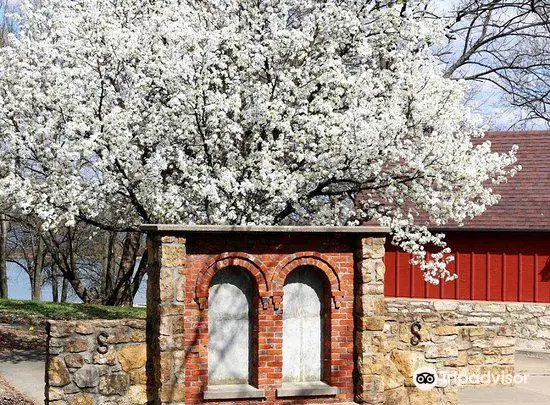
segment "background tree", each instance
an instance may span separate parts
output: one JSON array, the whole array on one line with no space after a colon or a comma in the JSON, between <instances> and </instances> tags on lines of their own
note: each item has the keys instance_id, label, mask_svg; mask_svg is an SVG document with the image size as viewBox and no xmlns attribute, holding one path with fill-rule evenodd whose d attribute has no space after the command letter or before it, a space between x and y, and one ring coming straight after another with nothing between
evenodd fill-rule
<instances>
[{"instance_id":1,"label":"background tree","mask_svg":"<svg viewBox=\"0 0 550 405\"><path fill-rule=\"evenodd\" d=\"M0 298L8 298L7 270L7 246L8 224L4 217L4 215L0 212Z\"/></svg>"},{"instance_id":2,"label":"background tree","mask_svg":"<svg viewBox=\"0 0 550 405\"><path fill-rule=\"evenodd\" d=\"M429 11L438 20L444 19L449 22L448 43L442 47L440 54L447 65L445 73L447 77L457 78L479 83L482 89L500 94L500 104L511 106L510 116L515 111L520 112L510 125L529 126L550 126L550 3L546 0L522 0L518 1L486 0L455 1L448 11L441 7L441 2L432 2Z\"/></svg>"},{"instance_id":3,"label":"background tree","mask_svg":"<svg viewBox=\"0 0 550 405\"><path fill-rule=\"evenodd\" d=\"M7 268L7 234L8 224L2 211L0 211L0 298L8 298ZM8 0L0 1L0 47L7 45L9 34L14 32L14 24L12 19L10 19L8 15L11 8L9 5ZM5 209L5 207L0 207L0 208Z\"/></svg>"},{"instance_id":4,"label":"background tree","mask_svg":"<svg viewBox=\"0 0 550 405\"><path fill-rule=\"evenodd\" d=\"M367 220L392 227L393 241L414 254L429 282L453 278L445 268L443 237L429 233L422 212L434 223L463 222L499 200L490 187L514 173L515 153L493 154L488 143L471 141L483 137L479 121L464 105L465 86L448 76L433 47L445 42L446 26L424 14L424 2L391 3L343 1L201 1L168 1L46 0L25 9L18 38L0 51L0 139L6 147L0 150L0 188L4 198L24 213L36 215L46 229L71 228L81 221L111 232L127 232L120 260L126 270L119 273L122 283L112 291L126 291L139 238L132 233L139 222L178 222L204 224L272 224L293 223L353 225ZM443 251L426 259L424 245L437 244Z\"/></svg>"},{"instance_id":5,"label":"background tree","mask_svg":"<svg viewBox=\"0 0 550 405\"><path fill-rule=\"evenodd\" d=\"M145 274L146 257L142 261L143 243L139 233L135 232L130 234L105 231L80 221L71 227L61 227L44 231L36 218L22 215L11 218L6 255L7 261L16 264L27 273L31 287L31 297L36 300L40 299L40 288L47 283L52 287L52 297L54 301L66 301L70 290L83 302L113 305L130 305Z\"/></svg>"},{"instance_id":6,"label":"background tree","mask_svg":"<svg viewBox=\"0 0 550 405\"><path fill-rule=\"evenodd\" d=\"M73 226L47 232L44 242L55 266L71 286L75 293L82 301L98 303L109 305L131 305L134 297L145 274L145 266L147 258L139 258L144 251L140 233L136 232L128 233L119 233L101 230L84 222L80 221Z\"/></svg>"},{"instance_id":7,"label":"background tree","mask_svg":"<svg viewBox=\"0 0 550 405\"><path fill-rule=\"evenodd\" d=\"M36 229L40 229L40 225L29 219L24 223L20 221L17 224L10 220L10 227L8 239L8 247L10 251L8 255L8 261L15 264L27 273L30 281L31 289L31 300L41 300L41 291L43 283L43 273L45 268L49 266L47 254L48 254L44 247L44 241L41 235Z\"/></svg>"}]
</instances>

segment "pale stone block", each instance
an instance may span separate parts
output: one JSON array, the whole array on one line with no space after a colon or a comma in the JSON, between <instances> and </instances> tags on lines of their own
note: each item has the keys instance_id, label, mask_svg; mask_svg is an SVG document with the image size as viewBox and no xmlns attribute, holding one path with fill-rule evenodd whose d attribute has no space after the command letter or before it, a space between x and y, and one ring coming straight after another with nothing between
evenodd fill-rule
<instances>
[{"instance_id":1,"label":"pale stone block","mask_svg":"<svg viewBox=\"0 0 550 405\"><path fill-rule=\"evenodd\" d=\"M384 258L385 250L384 246L385 242L385 238L377 238L371 237L369 238L364 238L362 241L362 250L361 248L362 257L367 259L372 258Z\"/></svg>"},{"instance_id":2,"label":"pale stone block","mask_svg":"<svg viewBox=\"0 0 550 405\"><path fill-rule=\"evenodd\" d=\"M388 336L388 333L385 332L381 334L375 334L372 338L372 342L373 349L377 352L386 354L391 352L397 348L398 340L396 336Z\"/></svg>"},{"instance_id":3,"label":"pale stone block","mask_svg":"<svg viewBox=\"0 0 550 405\"><path fill-rule=\"evenodd\" d=\"M402 387L399 387L394 389L388 390L385 393L386 398L385 399L385 405L410 405L409 398L406 388Z\"/></svg>"},{"instance_id":4,"label":"pale stone block","mask_svg":"<svg viewBox=\"0 0 550 405\"><path fill-rule=\"evenodd\" d=\"M512 337L496 337L492 342L492 346L499 348L500 347L506 347L515 346L516 342L516 339Z\"/></svg>"},{"instance_id":5,"label":"pale stone block","mask_svg":"<svg viewBox=\"0 0 550 405\"><path fill-rule=\"evenodd\" d=\"M474 304L469 302L459 302L457 311L464 314L469 314L469 313L473 312Z\"/></svg>"},{"instance_id":6,"label":"pale stone block","mask_svg":"<svg viewBox=\"0 0 550 405\"><path fill-rule=\"evenodd\" d=\"M456 311L459 305L458 301L438 300L437 300L433 302L434 308L437 311Z\"/></svg>"},{"instance_id":7,"label":"pale stone block","mask_svg":"<svg viewBox=\"0 0 550 405\"><path fill-rule=\"evenodd\" d=\"M385 273L386 269L384 262L381 260L380 260L376 262L375 271L376 276L376 280L379 281L383 282L384 280Z\"/></svg>"},{"instance_id":8,"label":"pale stone block","mask_svg":"<svg viewBox=\"0 0 550 405\"><path fill-rule=\"evenodd\" d=\"M70 375L68 370L64 362L61 358L57 357L52 357L49 362L48 375L49 382L51 386L62 386L66 385L70 383Z\"/></svg>"},{"instance_id":9,"label":"pale stone block","mask_svg":"<svg viewBox=\"0 0 550 405\"><path fill-rule=\"evenodd\" d=\"M481 350L481 353L492 356L497 355L501 353L501 349L499 348L487 348Z\"/></svg>"},{"instance_id":10,"label":"pale stone block","mask_svg":"<svg viewBox=\"0 0 550 405\"><path fill-rule=\"evenodd\" d=\"M80 388L92 388L97 386L99 382L99 374L98 367L93 366L87 364L74 373L74 381L76 385Z\"/></svg>"},{"instance_id":11,"label":"pale stone block","mask_svg":"<svg viewBox=\"0 0 550 405\"><path fill-rule=\"evenodd\" d=\"M162 267L181 267L185 266L186 260L186 249L185 245L172 245L162 244L161 263Z\"/></svg>"},{"instance_id":12,"label":"pale stone block","mask_svg":"<svg viewBox=\"0 0 550 405\"><path fill-rule=\"evenodd\" d=\"M376 316L364 316L361 321L361 325L360 326L363 330L376 331L381 331L385 328L384 327L386 321L384 317Z\"/></svg>"},{"instance_id":13,"label":"pale stone block","mask_svg":"<svg viewBox=\"0 0 550 405\"><path fill-rule=\"evenodd\" d=\"M147 389L146 385L131 385L128 390L127 397L131 405L142 405L146 404L148 400L147 395Z\"/></svg>"},{"instance_id":14,"label":"pale stone block","mask_svg":"<svg viewBox=\"0 0 550 405\"><path fill-rule=\"evenodd\" d=\"M93 405L94 403L94 399L92 395L83 393L79 393L71 398L68 403L68 405Z\"/></svg>"},{"instance_id":15,"label":"pale stone block","mask_svg":"<svg viewBox=\"0 0 550 405\"><path fill-rule=\"evenodd\" d=\"M434 328L433 330L436 335L444 335L442 336L457 335L458 333L458 327L453 325L442 325Z\"/></svg>"},{"instance_id":16,"label":"pale stone block","mask_svg":"<svg viewBox=\"0 0 550 405\"><path fill-rule=\"evenodd\" d=\"M95 329L97 325L96 325L89 323L82 322L78 322L75 327L75 332L79 334L85 335L89 335L93 333L94 333Z\"/></svg>"},{"instance_id":17,"label":"pale stone block","mask_svg":"<svg viewBox=\"0 0 550 405\"><path fill-rule=\"evenodd\" d=\"M61 400L65 399L65 394L62 388L49 387L48 390L48 397L50 401L59 400Z\"/></svg>"},{"instance_id":18,"label":"pale stone block","mask_svg":"<svg viewBox=\"0 0 550 405\"><path fill-rule=\"evenodd\" d=\"M370 405L380 405L385 404L385 393L384 393L382 377L378 375L363 375L359 380L357 393L356 400L361 403L366 403Z\"/></svg>"},{"instance_id":19,"label":"pale stone block","mask_svg":"<svg viewBox=\"0 0 550 405\"><path fill-rule=\"evenodd\" d=\"M473 340L472 345L473 347L483 349L492 347L492 345L490 341L485 339L478 339L474 341Z\"/></svg>"},{"instance_id":20,"label":"pale stone block","mask_svg":"<svg viewBox=\"0 0 550 405\"><path fill-rule=\"evenodd\" d=\"M361 375L365 376L370 375L379 375L383 374L386 363L385 356L381 353L375 353L373 354L367 354L359 356L357 363L358 369Z\"/></svg>"},{"instance_id":21,"label":"pale stone block","mask_svg":"<svg viewBox=\"0 0 550 405\"><path fill-rule=\"evenodd\" d=\"M124 373L114 373L102 376L99 382L99 392L104 395L110 396L111 395L118 395L125 396L129 386L129 376Z\"/></svg>"},{"instance_id":22,"label":"pale stone block","mask_svg":"<svg viewBox=\"0 0 550 405\"><path fill-rule=\"evenodd\" d=\"M487 302L489 303L476 303L474 306L474 312L483 312L487 313L487 315L490 313L498 313L505 312L507 307L503 304L497 303L491 303Z\"/></svg>"},{"instance_id":23,"label":"pale stone block","mask_svg":"<svg viewBox=\"0 0 550 405\"><path fill-rule=\"evenodd\" d=\"M356 331L354 338L354 342L356 349L358 353L367 354L372 354L372 334L368 332L362 331Z\"/></svg>"},{"instance_id":24,"label":"pale stone block","mask_svg":"<svg viewBox=\"0 0 550 405\"><path fill-rule=\"evenodd\" d=\"M371 296L383 296L384 292L384 285L381 283L377 284L371 283L366 283L368 284L363 284L361 288L365 295L366 294L367 294Z\"/></svg>"},{"instance_id":25,"label":"pale stone block","mask_svg":"<svg viewBox=\"0 0 550 405\"><path fill-rule=\"evenodd\" d=\"M546 329L541 329L536 333L536 337L546 339L550 339L550 328L544 328Z\"/></svg>"},{"instance_id":26,"label":"pale stone block","mask_svg":"<svg viewBox=\"0 0 550 405\"><path fill-rule=\"evenodd\" d=\"M515 356L513 355L504 355L499 357L498 362L499 364L508 365L515 365Z\"/></svg>"},{"instance_id":27,"label":"pale stone block","mask_svg":"<svg viewBox=\"0 0 550 405\"><path fill-rule=\"evenodd\" d=\"M542 339L529 339L519 338L517 341L517 345L518 349L527 351L534 350L543 350L547 348L547 344L546 340ZM550 344L548 348L550 349Z\"/></svg>"},{"instance_id":28,"label":"pale stone block","mask_svg":"<svg viewBox=\"0 0 550 405\"><path fill-rule=\"evenodd\" d=\"M120 363L123 370L127 372L131 370L138 369L144 367L146 363L146 344L138 344L136 345L128 345L121 348L118 352L118 358Z\"/></svg>"},{"instance_id":29,"label":"pale stone block","mask_svg":"<svg viewBox=\"0 0 550 405\"><path fill-rule=\"evenodd\" d=\"M391 361L386 360L384 364L382 375L383 380L383 384L384 390L389 390L404 386L404 376L400 373L395 364Z\"/></svg>"},{"instance_id":30,"label":"pale stone block","mask_svg":"<svg viewBox=\"0 0 550 405\"><path fill-rule=\"evenodd\" d=\"M544 314L547 307L546 305L532 304L525 304L525 309L529 312L535 314Z\"/></svg>"},{"instance_id":31,"label":"pale stone block","mask_svg":"<svg viewBox=\"0 0 550 405\"><path fill-rule=\"evenodd\" d=\"M517 312L519 313L514 312L512 313L510 313L509 316L515 319L524 320L534 319L534 315L530 313L524 312Z\"/></svg>"},{"instance_id":32,"label":"pale stone block","mask_svg":"<svg viewBox=\"0 0 550 405\"><path fill-rule=\"evenodd\" d=\"M176 301L183 302L185 301L185 276L180 274L176 279L175 286L175 297Z\"/></svg>"},{"instance_id":33,"label":"pale stone block","mask_svg":"<svg viewBox=\"0 0 550 405\"><path fill-rule=\"evenodd\" d=\"M458 405L459 392L457 387L445 387L443 391L444 397L444 405Z\"/></svg>"},{"instance_id":34,"label":"pale stone block","mask_svg":"<svg viewBox=\"0 0 550 405\"><path fill-rule=\"evenodd\" d=\"M500 350L502 355L511 355L516 353L516 348L515 346L511 346L509 347L501 348Z\"/></svg>"},{"instance_id":35,"label":"pale stone block","mask_svg":"<svg viewBox=\"0 0 550 405\"><path fill-rule=\"evenodd\" d=\"M444 362L444 365L450 367L463 367L467 365L468 363L468 353L465 351L459 351L458 356L459 357L446 359Z\"/></svg>"},{"instance_id":36,"label":"pale stone block","mask_svg":"<svg viewBox=\"0 0 550 405\"><path fill-rule=\"evenodd\" d=\"M434 389L427 391L422 391L414 387L414 388L408 388L410 405L444 405L445 403L439 390L438 389Z\"/></svg>"},{"instance_id":37,"label":"pale stone block","mask_svg":"<svg viewBox=\"0 0 550 405\"><path fill-rule=\"evenodd\" d=\"M456 345L450 344L426 344L425 351L425 355L427 359L434 359L452 357L458 357L458 349Z\"/></svg>"},{"instance_id":38,"label":"pale stone block","mask_svg":"<svg viewBox=\"0 0 550 405\"><path fill-rule=\"evenodd\" d=\"M355 313L358 315L378 315L386 313L386 304L384 299L380 296L375 297L365 294L364 295L358 294L355 298Z\"/></svg>"},{"instance_id":39,"label":"pale stone block","mask_svg":"<svg viewBox=\"0 0 550 405\"><path fill-rule=\"evenodd\" d=\"M466 322L466 323L479 324L483 324L487 325L491 323L490 322L491 318L489 317L478 316L480 315L476 316L467 317Z\"/></svg>"},{"instance_id":40,"label":"pale stone block","mask_svg":"<svg viewBox=\"0 0 550 405\"><path fill-rule=\"evenodd\" d=\"M510 312L519 312L523 311L523 304L519 303L509 303L511 304L506 304L506 309Z\"/></svg>"},{"instance_id":41,"label":"pale stone block","mask_svg":"<svg viewBox=\"0 0 550 405\"><path fill-rule=\"evenodd\" d=\"M412 377L416 369L420 367L424 364L424 359L423 355L419 352L414 351L394 350L391 355L391 359L401 374L406 377Z\"/></svg>"},{"instance_id":42,"label":"pale stone block","mask_svg":"<svg viewBox=\"0 0 550 405\"><path fill-rule=\"evenodd\" d=\"M504 318L498 317L492 317L490 321L491 323L492 324L497 325L501 325L506 323L507 322Z\"/></svg>"}]
</instances>

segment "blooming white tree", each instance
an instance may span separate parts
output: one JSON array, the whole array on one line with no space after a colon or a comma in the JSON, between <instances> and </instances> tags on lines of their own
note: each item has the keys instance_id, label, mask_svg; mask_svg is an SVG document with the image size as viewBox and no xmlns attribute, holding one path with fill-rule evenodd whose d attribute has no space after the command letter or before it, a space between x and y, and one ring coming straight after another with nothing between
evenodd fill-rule
<instances>
[{"instance_id":1,"label":"blooming white tree","mask_svg":"<svg viewBox=\"0 0 550 405\"><path fill-rule=\"evenodd\" d=\"M21 211L38 215L48 228L82 219L105 227L124 228L142 222L178 222L200 224L273 224L296 223L335 225L375 221L392 228L395 243L416 254L428 281L452 277L445 269L444 250L429 259L423 254L425 244L445 245L441 236L428 233L424 220L437 224L460 222L481 213L498 199L489 186L514 172L515 151L505 154L492 153L488 142L474 141L483 136L478 119L463 105L464 84L443 76L444 67L431 50L431 46L444 38L444 26L417 13L425 4L414 0L403 4L348 0L44 0L36 7L25 5L18 37L0 52L0 183L2 195ZM114 220L108 223L99 219L107 211Z\"/></svg>"}]
</instances>

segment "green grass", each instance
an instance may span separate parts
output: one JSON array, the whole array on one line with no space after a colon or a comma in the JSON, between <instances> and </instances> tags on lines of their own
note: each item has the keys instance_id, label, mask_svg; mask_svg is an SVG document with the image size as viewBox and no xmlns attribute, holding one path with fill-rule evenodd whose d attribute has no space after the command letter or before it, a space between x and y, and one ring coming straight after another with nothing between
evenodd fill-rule
<instances>
[{"instance_id":1,"label":"green grass","mask_svg":"<svg viewBox=\"0 0 550 405\"><path fill-rule=\"evenodd\" d=\"M46 302L4 299L0 299L0 318L4 318L8 317L15 318L28 323L40 323L47 320L66 320L89 319L102 319L145 318L146 314L145 308L122 307L115 307L86 304L75 304Z\"/></svg>"}]
</instances>

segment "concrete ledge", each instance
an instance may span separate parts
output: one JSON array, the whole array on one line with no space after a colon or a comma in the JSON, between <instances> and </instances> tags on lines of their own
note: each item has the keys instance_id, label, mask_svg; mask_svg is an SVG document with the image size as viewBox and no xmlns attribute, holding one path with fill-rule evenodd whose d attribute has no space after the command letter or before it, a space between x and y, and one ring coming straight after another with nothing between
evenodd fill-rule
<instances>
[{"instance_id":1,"label":"concrete ledge","mask_svg":"<svg viewBox=\"0 0 550 405\"><path fill-rule=\"evenodd\" d=\"M277 397L281 398L288 397L324 396L333 396L339 394L340 390L321 381L313 381L311 382L304 382L284 383L283 386L276 391Z\"/></svg>"},{"instance_id":2,"label":"concrete ledge","mask_svg":"<svg viewBox=\"0 0 550 405\"><path fill-rule=\"evenodd\" d=\"M341 233L364 234L388 234L391 229L378 226L247 226L225 225L189 225L167 224L143 224L139 226L142 231L162 233L170 232L183 233L225 233L230 232L253 233Z\"/></svg>"},{"instance_id":3,"label":"concrete ledge","mask_svg":"<svg viewBox=\"0 0 550 405\"><path fill-rule=\"evenodd\" d=\"M265 398L265 392L250 385L246 384L231 384L227 385L209 386L208 385L207 389L203 394L204 400L217 400L234 399L257 398Z\"/></svg>"}]
</instances>

